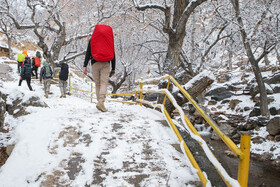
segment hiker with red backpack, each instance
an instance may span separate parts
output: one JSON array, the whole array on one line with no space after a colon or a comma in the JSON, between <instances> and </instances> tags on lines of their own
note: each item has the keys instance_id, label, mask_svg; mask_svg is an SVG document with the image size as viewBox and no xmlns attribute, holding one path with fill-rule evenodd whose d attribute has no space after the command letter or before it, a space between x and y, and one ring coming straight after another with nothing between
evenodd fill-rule
<instances>
[{"instance_id":1,"label":"hiker with red backpack","mask_svg":"<svg viewBox=\"0 0 280 187\"><path fill-rule=\"evenodd\" d=\"M33 57L32 60L32 76L34 76L33 70L34 72L35 70L36 79L38 79L38 69L41 65L40 58L41 56L39 51L36 52L36 57Z\"/></svg>"},{"instance_id":2,"label":"hiker with red backpack","mask_svg":"<svg viewBox=\"0 0 280 187\"><path fill-rule=\"evenodd\" d=\"M91 60L93 78L94 78L96 89L96 94L98 102L96 106L97 109L103 112L107 112L108 111L104 105L106 97L107 89L109 78L115 74L115 59L114 44L113 31L110 26L106 25L98 24L100 25L96 25L90 40L88 44L87 50L84 63L84 73L87 74L87 69L88 61ZM111 72L110 69L110 63L111 65Z\"/></svg>"}]
</instances>

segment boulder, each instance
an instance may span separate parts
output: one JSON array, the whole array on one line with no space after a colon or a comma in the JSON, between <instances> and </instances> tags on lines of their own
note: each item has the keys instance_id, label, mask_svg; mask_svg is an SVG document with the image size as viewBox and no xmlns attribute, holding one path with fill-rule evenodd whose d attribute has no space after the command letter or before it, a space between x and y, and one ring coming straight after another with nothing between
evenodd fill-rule
<instances>
[{"instance_id":1,"label":"boulder","mask_svg":"<svg viewBox=\"0 0 280 187\"><path fill-rule=\"evenodd\" d=\"M243 89L237 86L239 85L235 85L231 84L232 85L226 85L228 86L228 90L236 92L237 91L239 91ZM239 83L238 82L238 84L239 84Z\"/></svg>"},{"instance_id":2,"label":"boulder","mask_svg":"<svg viewBox=\"0 0 280 187\"><path fill-rule=\"evenodd\" d=\"M237 99L232 99L234 100L231 100L229 105L230 109L232 109L233 110L236 106L237 105L242 101Z\"/></svg>"},{"instance_id":3,"label":"boulder","mask_svg":"<svg viewBox=\"0 0 280 187\"><path fill-rule=\"evenodd\" d=\"M280 108L276 109L278 108L272 107L268 109L270 110L269 111L271 115L279 115L280 113Z\"/></svg>"},{"instance_id":4,"label":"boulder","mask_svg":"<svg viewBox=\"0 0 280 187\"><path fill-rule=\"evenodd\" d=\"M0 133L4 125L5 116L6 108L6 100L7 96L6 95L1 93L1 90L0 93Z\"/></svg>"},{"instance_id":5,"label":"boulder","mask_svg":"<svg viewBox=\"0 0 280 187\"><path fill-rule=\"evenodd\" d=\"M221 101L225 99L230 98L233 94L234 96L234 93L229 91L224 91L226 92L223 92L216 94L211 97L211 99L218 101Z\"/></svg>"},{"instance_id":6,"label":"boulder","mask_svg":"<svg viewBox=\"0 0 280 187\"><path fill-rule=\"evenodd\" d=\"M43 107L47 107L47 104L41 101L39 97L32 96L27 100L23 102L22 97L19 97L12 102L12 104L6 104L6 106L7 112L11 115L16 118L21 116L29 114L30 113L26 111L26 109L28 106Z\"/></svg>"},{"instance_id":7,"label":"boulder","mask_svg":"<svg viewBox=\"0 0 280 187\"><path fill-rule=\"evenodd\" d=\"M250 88L250 92L249 90L251 96L254 98L258 93L259 95L259 88L257 84L255 83L256 84L252 84ZM273 94L273 89L269 86L271 85L265 84L266 91L268 95L271 94Z\"/></svg>"},{"instance_id":8,"label":"boulder","mask_svg":"<svg viewBox=\"0 0 280 187\"><path fill-rule=\"evenodd\" d=\"M260 136L257 136L253 138L252 139L251 141L255 144L260 144L264 142L265 142L265 138L264 138Z\"/></svg>"},{"instance_id":9,"label":"boulder","mask_svg":"<svg viewBox=\"0 0 280 187\"><path fill-rule=\"evenodd\" d=\"M280 135L280 117L278 116L273 118L268 122L267 126L267 130L269 134L274 136L279 135Z\"/></svg>"},{"instance_id":10,"label":"boulder","mask_svg":"<svg viewBox=\"0 0 280 187\"><path fill-rule=\"evenodd\" d=\"M264 126L266 125L268 121L265 117L260 116L258 117L252 117L248 119L246 123L242 126L240 126L240 130L241 129L245 131L256 129L258 127Z\"/></svg>"},{"instance_id":11,"label":"boulder","mask_svg":"<svg viewBox=\"0 0 280 187\"><path fill-rule=\"evenodd\" d=\"M223 86L219 87L218 87L214 89L209 90L206 94L206 96L210 96L220 94L220 93L228 91L226 87L221 87Z\"/></svg>"},{"instance_id":12,"label":"boulder","mask_svg":"<svg viewBox=\"0 0 280 187\"><path fill-rule=\"evenodd\" d=\"M224 99L226 100L222 100L221 103L221 104L225 104L230 102L230 100L228 99Z\"/></svg>"},{"instance_id":13,"label":"boulder","mask_svg":"<svg viewBox=\"0 0 280 187\"><path fill-rule=\"evenodd\" d=\"M276 93L280 93L280 85L272 85L273 92Z\"/></svg>"},{"instance_id":14,"label":"boulder","mask_svg":"<svg viewBox=\"0 0 280 187\"><path fill-rule=\"evenodd\" d=\"M217 82L220 83L224 83L230 80L231 76L228 74L223 74L218 77L217 78Z\"/></svg>"},{"instance_id":15,"label":"boulder","mask_svg":"<svg viewBox=\"0 0 280 187\"><path fill-rule=\"evenodd\" d=\"M259 107L254 107L254 109L250 112L249 117L260 116L261 115L261 111Z\"/></svg>"},{"instance_id":16,"label":"boulder","mask_svg":"<svg viewBox=\"0 0 280 187\"><path fill-rule=\"evenodd\" d=\"M217 103L218 102L214 100L210 100L208 103L208 105L216 105Z\"/></svg>"},{"instance_id":17,"label":"boulder","mask_svg":"<svg viewBox=\"0 0 280 187\"><path fill-rule=\"evenodd\" d=\"M280 82L280 71L278 71L275 73L270 77L265 79L264 82L268 84L279 84Z\"/></svg>"},{"instance_id":18,"label":"boulder","mask_svg":"<svg viewBox=\"0 0 280 187\"><path fill-rule=\"evenodd\" d=\"M230 137L236 133L236 128L235 128L230 125L226 123L228 122L223 122L225 123L219 123L219 128L226 136ZM213 131L211 138L211 139L216 140L220 140L220 138L218 134L217 135L216 131Z\"/></svg>"},{"instance_id":19,"label":"boulder","mask_svg":"<svg viewBox=\"0 0 280 187\"><path fill-rule=\"evenodd\" d=\"M276 135L274 139L274 141L279 142L280 142L280 135Z\"/></svg>"},{"instance_id":20,"label":"boulder","mask_svg":"<svg viewBox=\"0 0 280 187\"><path fill-rule=\"evenodd\" d=\"M244 111L249 111L250 109L250 107L246 106L244 107Z\"/></svg>"}]
</instances>

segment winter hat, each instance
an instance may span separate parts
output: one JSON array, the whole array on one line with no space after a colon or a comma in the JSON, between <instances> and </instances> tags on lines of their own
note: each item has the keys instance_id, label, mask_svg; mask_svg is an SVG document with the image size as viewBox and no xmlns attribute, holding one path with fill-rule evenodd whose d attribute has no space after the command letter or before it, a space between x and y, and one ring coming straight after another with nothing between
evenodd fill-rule
<instances>
[{"instance_id":1,"label":"winter hat","mask_svg":"<svg viewBox=\"0 0 280 187\"><path fill-rule=\"evenodd\" d=\"M28 56L27 51L28 50L25 50L21 53L24 54L27 56Z\"/></svg>"},{"instance_id":2,"label":"winter hat","mask_svg":"<svg viewBox=\"0 0 280 187\"><path fill-rule=\"evenodd\" d=\"M24 62L26 64L31 64L31 59L27 56L26 55Z\"/></svg>"}]
</instances>

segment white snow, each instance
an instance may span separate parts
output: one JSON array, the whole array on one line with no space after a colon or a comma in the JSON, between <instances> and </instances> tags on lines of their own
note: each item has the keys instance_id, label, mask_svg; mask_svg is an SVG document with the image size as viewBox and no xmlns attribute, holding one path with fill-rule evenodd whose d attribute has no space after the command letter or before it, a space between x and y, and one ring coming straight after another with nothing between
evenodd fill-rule
<instances>
[{"instance_id":1,"label":"white snow","mask_svg":"<svg viewBox=\"0 0 280 187\"><path fill-rule=\"evenodd\" d=\"M189 181L198 181L196 170L192 167L184 154L175 150L172 144L180 144L171 129L163 126L159 121L165 119L161 112L138 106L109 102L105 102L110 112L102 113L95 108L95 104L90 103L90 99L76 96L73 89L73 95L63 99L59 99L60 93L59 88L55 85L51 86L51 95L49 99L44 98L43 87L38 80L32 80L32 86L36 91L30 92L25 81L18 87L17 64L9 64L13 71L12 77L16 80L12 82L0 82L2 92L9 95L6 102L10 104L17 98L22 98L24 103L34 96L41 98L41 102L45 102L49 107L45 108L33 107L28 107L27 111L31 114L17 118L6 113L5 120L5 127L10 133L0 133L0 144L5 146L15 145L14 150L4 166L0 170L0 186L39 186L46 183L53 176L57 176L61 185L80 186L92 183L98 169L104 186L132 186L127 179L140 175L147 175L139 185L144 186L148 184L154 186L162 185L177 186L192 186ZM280 157L280 146L275 142L266 140L261 144L255 144L251 141L251 152L258 154L268 153L273 155L272 160ZM201 142L206 153L210 158L211 162L225 175L232 185L238 186L235 180L229 177L217 161L213 159L210 151L206 146L205 142L195 135L191 134L193 138ZM85 79L79 78L75 73L71 72L72 86L85 90L90 91L90 83ZM75 177L70 179L68 161L77 158L81 159L79 163L80 170ZM239 95L234 98L242 101L236 106L242 108L246 106L252 107L254 103L247 96ZM268 134L265 127L253 131L252 138L259 136L266 138ZM274 94L275 101L269 105L280 108L280 94ZM236 113L228 108L228 104L223 104L222 110L226 113ZM238 81L237 75L232 77L232 82ZM157 78L160 81L165 76ZM144 79L143 83L151 81ZM143 87L150 88L150 84ZM5 62L0 59L0 64ZM244 111L244 117L248 113ZM227 116L222 116L225 120ZM218 101L217 105L222 104Z\"/></svg>"},{"instance_id":2,"label":"white snow","mask_svg":"<svg viewBox=\"0 0 280 187\"><path fill-rule=\"evenodd\" d=\"M265 153L273 154L272 155L271 159L276 159L280 157L280 149L279 142L276 142L267 140L260 143L254 143L256 144L251 143L251 152L257 154L262 155ZM253 132L252 139L258 136L264 138L265 138L270 134L266 131L266 127L262 127L258 130L254 130Z\"/></svg>"},{"instance_id":3,"label":"white snow","mask_svg":"<svg viewBox=\"0 0 280 187\"><path fill-rule=\"evenodd\" d=\"M172 144L180 144L170 128L163 126L159 121L164 120L164 116L159 112L144 107L110 102L106 102L109 112L103 113L97 110L94 103L90 103L90 99L71 96L63 99L59 98L60 94L59 88L56 84L51 86L52 93L47 100L44 96L43 87L38 80L32 80L32 87L36 90L30 92L24 80L22 86L18 87L18 79L12 82L3 82L2 92L9 94L8 103L11 104L14 99L21 98L26 101L33 96L37 96L50 107L45 108L37 107L28 107L27 111L31 114L16 118L6 114L5 127L11 131L7 134L0 133L0 143L5 146L14 144L15 148L6 163L0 170L0 186L39 186L51 181L52 176L57 178L57 183L62 185L79 186L84 186L91 183L98 173L94 173L100 171L103 179L100 184L104 186L133 186L128 179L141 175L145 176L140 185L159 186L167 185L172 186L192 186L189 181L199 181L198 177L192 171L183 153L176 151ZM68 160L80 158L80 171L70 180ZM72 78L76 85L80 84L82 88L90 85L74 75ZM14 71L14 78L17 78L16 64L10 64Z\"/></svg>"}]
</instances>

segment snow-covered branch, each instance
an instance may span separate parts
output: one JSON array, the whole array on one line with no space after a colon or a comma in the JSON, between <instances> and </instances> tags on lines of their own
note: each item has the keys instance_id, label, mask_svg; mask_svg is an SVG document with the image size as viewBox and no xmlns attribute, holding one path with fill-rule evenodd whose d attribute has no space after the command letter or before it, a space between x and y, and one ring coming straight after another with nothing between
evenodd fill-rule
<instances>
[{"instance_id":1,"label":"snow-covered branch","mask_svg":"<svg viewBox=\"0 0 280 187\"><path fill-rule=\"evenodd\" d=\"M185 28L185 24L195 9L197 7L203 3L207 1L208 0L191 0L188 5L185 9L179 21L178 22L177 26L175 28L176 31L179 30L179 32L183 29Z\"/></svg>"},{"instance_id":2,"label":"snow-covered branch","mask_svg":"<svg viewBox=\"0 0 280 187\"><path fill-rule=\"evenodd\" d=\"M75 36L65 40L64 45L67 45L74 41L81 39L86 38L92 35L92 31L91 33L80 35Z\"/></svg>"},{"instance_id":3,"label":"snow-covered branch","mask_svg":"<svg viewBox=\"0 0 280 187\"><path fill-rule=\"evenodd\" d=\"M139 10L144 11L142 10L152 9L156 9L160 10L164 12L166 11L166 7L160 5L152 4L140 5L135 1L137 0L133 0L133 2L136 8Z\"/></svg>"},{"instance_id":4,"label":"snow-covered branch","mask_svg":"<svg viewBox=\"0 0 280 187\"><path fill-rule=\"evenodd\" d=\"M58 62L58 63L67 62L73 60L78 57L80 56L84 56L86 53L86 51L82 51L84 52L74 53L76 54L71 56L65 55L64 59L63 59L59 61Z\"/></svg>"}]
</instances>

